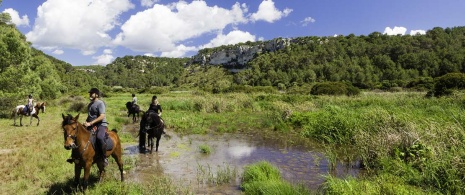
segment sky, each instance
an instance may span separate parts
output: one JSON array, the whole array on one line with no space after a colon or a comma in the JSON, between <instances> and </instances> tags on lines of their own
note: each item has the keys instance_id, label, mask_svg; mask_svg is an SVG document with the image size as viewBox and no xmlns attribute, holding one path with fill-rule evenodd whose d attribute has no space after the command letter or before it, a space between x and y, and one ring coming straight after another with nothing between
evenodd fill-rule
<instances>
[{"instance_id":1,"label":"sky","mask_svg":"<svg viewBox=\"0 0 465 195\"><path fill-rule=\"evenodd\" d=\"M412 35L423 34L435 27L450 27L465 26L465 0L391 0L387 1L375 0L204 0L185 1L165 0L3 0L0 6L0 12L6 12L11 15L12 21L21 32L26 35L27 41L31 42L33 47L47 54L76 66L85 65L107 65L118 57L142 55L158 57L191 57L201 49L252 41L265 41L280 37L291 38L309 36L366 35L376 32L392 35Z\"/></svg>"}]
</instances>

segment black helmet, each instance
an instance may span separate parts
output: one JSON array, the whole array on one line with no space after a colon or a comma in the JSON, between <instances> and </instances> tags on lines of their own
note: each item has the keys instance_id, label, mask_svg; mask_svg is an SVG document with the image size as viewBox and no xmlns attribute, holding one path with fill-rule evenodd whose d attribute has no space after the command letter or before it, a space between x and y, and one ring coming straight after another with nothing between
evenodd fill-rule
<instances>
[{"instance_id":1,"label":"black helmet","mask_svg":"<svg viewBox=\"0 0 465 195\"><path fill-rule=\"evenodd\" d=\"M31 98L32 98L32 94L29 94L28 97Z\"/></svg>"},{"instance_id":2,"label":"black helmet","mask_svg":"<svg viewBox=\"0 0 465 195\"><path fill-rule=\"evenodd\" d=\"M135 94L133 92L132 97L135 97Z\"/></svg>"},{"instance_id":3,"label":"black helmet","mask_svg":"<svg viewBox=\"0 0 465 195\"><path fill-rule=\"evenodd\" d=\"M95 94L100 95L100 91L96 88L93 88L89 90L89 93L97 93Z\"/></svg>"},{"instance_id":4,"label":"black helmet","mask_svg":"<svg viewBox=\"0 0 465 195\"><path fill-rule=\"evenodd\" d=\"M157 99L157 96L153 96L152 99L153 100Z\"/></svg>"}]
</instances>

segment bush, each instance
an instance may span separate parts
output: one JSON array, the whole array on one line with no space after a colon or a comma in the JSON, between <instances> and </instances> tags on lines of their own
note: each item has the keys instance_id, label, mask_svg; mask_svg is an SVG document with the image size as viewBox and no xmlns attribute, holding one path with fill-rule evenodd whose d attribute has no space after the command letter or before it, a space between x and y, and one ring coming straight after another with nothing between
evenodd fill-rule
<instances>
[{"instance_id":1,"label":"bush","mask_svg":"<svg viewBox=\"0 0 465 195\"><path fill-rule=\"evenodd\" d=\"M456 90L459 89L465 89L465 74L461 73L449 73L447 74L442 76L435 79L433 91L434 96L438 97L452 94L454 89Z\"/></svg>"}]
</instances>

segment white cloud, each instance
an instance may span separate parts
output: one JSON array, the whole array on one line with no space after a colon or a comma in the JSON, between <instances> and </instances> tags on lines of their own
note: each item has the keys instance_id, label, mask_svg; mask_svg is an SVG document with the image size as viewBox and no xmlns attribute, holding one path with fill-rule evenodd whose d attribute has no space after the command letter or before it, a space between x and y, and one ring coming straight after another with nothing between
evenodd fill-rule
<instances>
[{"instance_id":1,"label":"white cloud","mask_svg":"<svg viewBox=\"0 0 465 195\"><path fill-rule=\"evenodd\" d=\"M107 33L119 24L118 17L124 12L135 7L129 0L121 0L117 1L107 0L80 1L72 0L48 0L37 8L37 17L32 31L26 34L28 41L31 41L35 46L44 47L52 47L78 49L85 55L92 55L99 47L111 45L111 38Z\"/></svg>"},{"instance_id":2,"label":"white cloud","mask_svg":"<svg viewBox=\"0 0 465 195\"><path fill-rule=\"evenodd\" d=\"M244 32L239 30L234 30L227 34L228 35L219 34L207 44L204 45L199 48L210 48L219 46L224 45L229 45L250 41L256 41L256 37L248 32Z\"/></svg>"},{"instance_id":3,"label":"white cloud","mask_svg":"<svg viewBox=\"0 0 465 195\"><path fill-rule=\"evenodd\" d=\"M146 7L152 7L155 3L159 2L159 0L141 0L141 6Z\"/></svg>"},{"instance_id":4,"label":"white cloud","mask_svg":"<svg viewBox=\"0 0 465 195\"><path fill-rule=\"evenodd\" d=\"M122 32L118 34L114 41L114 44L127 47L135 51L152 53L155 52L162 52L162 56L176 56L183 52L180 42L185 41L189 39L196 38L204 34L223 30L227 25L234 25L247 22L244 14L246 10L245 6L238 3L234 4L231 9L226 9L215 6L208 6L205 1L193 1L189 3L181 1L168 5L155 4L152 8L145 10L134 15L121 26Z\"/></svg>"},{"instance_id":5,"label":"white cloud","mask_svg":"<svg viewBox=\"0 0 465 195\"><path fill-rule=\"evenodd\" d=\"M199 49L195 47L188 47L182 44L180 45L179 45L173 50L162 52L160 56L163 57L184 57L187 52L196 51Z\"/></svg>"},{"instance_id":6,"label":"white cloud","mask_svg":"<svg viewBox=\"0 0 465 195\"><path fill-rule=\"evenodd\" d=\"M302 23L302 26L306 26L310 23L314 23L315 21L316 20L311 17L307 17L303 20L299 22Z\"/></svg>"},{"instance_id":7,"label":"white cloud","mask_svg":"<svg viewBox=\"0 0 465 195\"><path fill-rule=\"evenodd\" d=\"M405 27L399 27L395 26L392 30L390 27L386 27L384 33L382 34L393 35L399 35L397 34L405 35L405 34L407 30Z\"/></svg>"},{"instance_id":8,"label":"white cloud","mask_svg":"<svg viewBox=\"0 0 465 195\"><path fill-rule=\"evenodd\" d=\"M64 51L59 49L55 50L51 53L58 55L60 55L64 53Z\"/></svg>"},{"instance_id":9,"label":"white cloud","mask_svg":"<svg viewBox=\"0 0 465 195\"><path fill-rule=\"evenodd\" d=\"M259 6L258 11L250 16L252 21L256 21L263 20L267 22L272 23L275 21L287 16L294 10L287 8L286 7L283 11L279 11L275 6L273 1L271 0L264 0Z\"/></svg>"},{"instance_id":10,"label":"white cloud","mask_svg":"<svg viewBox=\"0 0 465 195\"><path fill-rule=\"evenodd\" d=\"M103 54L99 56L95 56L91 58L95 59L97 60L93 63L95 64L102 65L106 65L112 62L113 58L114 59L116 58L112 55L112 51L109 49L104 49L103 52Z\"/></svg>"},{"instance_id":11,"label":"white cloud","mask_svg":"<svg viewBox=\"0 0 465 195\"><path fill-rule=\"evenodd\" d=\"M22 15L24 16L20 17L18 12L16 10L9 8L6 9L2 12L5 13L9 13L9 14L11 17L11 22L15 24L15 25L19 27L20 26L29 26L29 20L27 15Z\"/></svg>"},{"instance_id":12,"label":"white cloud","mask_svg":"<svg viewBox=\"0 0 465 195\"><path fill-rule=\"evenodd\" d=\"M426 34L426 31L424 30L411 30L410 33L410 35L418 35L418 34L422 35Z\"/></svg>"}]
</instances>

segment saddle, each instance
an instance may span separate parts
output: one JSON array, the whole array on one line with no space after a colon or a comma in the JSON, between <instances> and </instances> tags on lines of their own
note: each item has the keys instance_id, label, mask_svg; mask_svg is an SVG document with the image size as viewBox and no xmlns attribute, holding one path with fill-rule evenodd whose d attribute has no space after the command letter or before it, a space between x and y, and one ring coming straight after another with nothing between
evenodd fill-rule
<instances>
[{"instance_id":1,"label":"saddle","mask_svg":"<svg viewBox=\"0 0 465 195\"><path fill-rule=\"evenodd\" d=\"M90 128L91 134L90 141L93 147L95 148L99 148L101 147L97 147L97 136L96 131L97 133L97 126L93 126L91 130ZM114 145L113 140L109 138L108 129L108 127L105 132L104 140L106 144L106 150L108 151L113 149ZM97 151L99 151L98 149Z\"/></svg>"}]
</instances>

